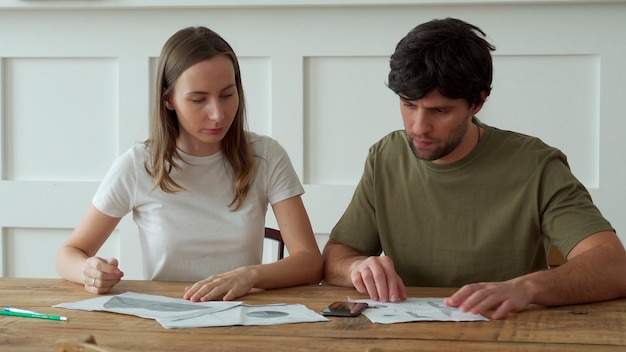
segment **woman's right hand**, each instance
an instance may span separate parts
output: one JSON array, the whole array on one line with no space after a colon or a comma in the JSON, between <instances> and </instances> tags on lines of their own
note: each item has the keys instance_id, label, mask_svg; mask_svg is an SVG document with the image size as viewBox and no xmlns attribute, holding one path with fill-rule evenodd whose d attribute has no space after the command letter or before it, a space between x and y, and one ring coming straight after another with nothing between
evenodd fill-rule
<instances>
[{"instance_id":1,"label":"woman's right hand","mask_svg":"<svg viewBox=\"0 0 626 352\"><path fill-rule=\"evenodd\" d=\"M106 259L94 256L87 259L83 273L84 279L83 281L86 291L95 294L101 294L109 292L121 279L125 275L118 267L118 260L114 258Z\"/></svg>"}]
</instances>

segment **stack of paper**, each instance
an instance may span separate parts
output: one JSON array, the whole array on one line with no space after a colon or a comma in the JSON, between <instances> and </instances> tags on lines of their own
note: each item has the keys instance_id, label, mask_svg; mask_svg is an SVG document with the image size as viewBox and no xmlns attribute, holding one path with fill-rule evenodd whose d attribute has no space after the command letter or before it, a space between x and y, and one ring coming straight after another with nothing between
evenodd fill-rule
<instances>
[{"instance_id":1,"label":"stack of paper","mask_svg":"<svg viewBox=\"0 0 626 352\"><path fill-rule=\"evenodd\" d=\"M127 292L123 294L112 296L102 296L86 300L59 304L53 307L94 311L105 311L132 315L156 320L165 328L184 328L241 325L272 325L307 322L317 322L328 321L328 319L300 304L283 304L254 306L230 301L191 302L187 300L168 297Z\"/></svg>"}]
</instances>

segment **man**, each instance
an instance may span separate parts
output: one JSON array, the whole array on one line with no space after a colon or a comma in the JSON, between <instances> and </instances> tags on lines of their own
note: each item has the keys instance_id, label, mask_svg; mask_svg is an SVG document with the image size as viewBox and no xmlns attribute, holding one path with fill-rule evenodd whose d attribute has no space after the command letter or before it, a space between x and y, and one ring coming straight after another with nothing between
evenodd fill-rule
<instances>
[{"instance_id":1,"label":"man","mask_svg":"<svg viewBox=\"0 0 626 352\"><path fill-rule=\"evenodd\" d=\"M370 148L362 178L346 211L332 231L324 252L326 281L331 284L354 287L374 300L397 302L406 298L405 285L462 287L445 301L446 305L479 314L493 309L491 318L499 319L533 304L552 306L607 300L626 296L626 252L615 231L594 205L586 189L571 173L565 155L536 138L484 125L476 118L491 90L492 74L491 51L496 49L484 39L485 34L477 27L456 19L432 20L418 26L399 42L391 59L388 87L399 96L405 131L392 132ZM546 253L550 243L566 255L567 263L557 268L548 270Z\"/></svg>"}]
</instances>

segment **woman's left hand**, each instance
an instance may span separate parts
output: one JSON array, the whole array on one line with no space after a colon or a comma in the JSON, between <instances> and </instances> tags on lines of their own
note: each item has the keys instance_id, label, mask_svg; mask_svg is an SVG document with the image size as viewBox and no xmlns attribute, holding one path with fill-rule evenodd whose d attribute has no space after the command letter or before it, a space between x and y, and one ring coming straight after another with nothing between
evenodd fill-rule
<instances>
[{"instance_id":1,"label":"woman's left hand","mask_svg":"<svg viewBox=\"0 0 626 352\"><path fill-rule=\"evenodd\" d=\"M185 288L185 292L183 298L195 302L203 302L217 300L229 301L247 294L254 286L255 279L257 275L256 267L242 267L223 274L211 276L206 279L200 281L191 286Z\"/></svg>"}]
</instances>

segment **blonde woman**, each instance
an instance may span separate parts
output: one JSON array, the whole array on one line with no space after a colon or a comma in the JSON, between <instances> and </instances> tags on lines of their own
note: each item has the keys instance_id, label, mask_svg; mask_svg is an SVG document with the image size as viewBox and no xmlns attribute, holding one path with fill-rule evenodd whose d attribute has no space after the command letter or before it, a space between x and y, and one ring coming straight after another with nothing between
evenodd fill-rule
<instances>
[{"instance_id":1,"label":"blonde woman","mask_svg":"<svg viewBox=\"0 0 626 352\"><path fill-rule=\"evenodd\" d=\"M189 27L176 32L165 44L161 52L155 88L155 104L149 139L136 145L117 159L99 187L87 212L58 253L57 269L62 278L84 285L88 292L98 294L109 292L124 276L116 258L106 259L97 257L96 253L110 235L122 217L131 212L139 230L144 277L149 280L196 281L180 294L190 301L231 300L246 294L253 288L269 289L317 282L321 280L323 261L313 235L309 219L301 199L304 190L284 149L273 139L245 131L245 105L238 59L230 45L216 33L206 27ZM265 219L268 203L272 206L289 255L276 263L261 264Z\"/></svg>"}]
</instances>

